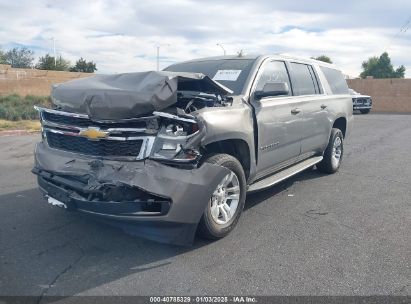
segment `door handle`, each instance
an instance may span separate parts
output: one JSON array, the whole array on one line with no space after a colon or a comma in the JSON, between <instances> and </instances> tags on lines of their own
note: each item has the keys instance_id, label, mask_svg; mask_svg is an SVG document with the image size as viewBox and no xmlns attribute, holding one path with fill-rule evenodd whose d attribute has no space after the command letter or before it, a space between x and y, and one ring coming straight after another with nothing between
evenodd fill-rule
<instances>
[{"instance_id":1,"label":"door handle","mask_svg":"<svg viewBox=\"0 0 411 304\"><path fill-rule=\"evenodd\" d=\"M297 108L293 109L291 111L292 114L297 114L301 112L301 109Z\"/></svg>"},{"instance_id":2,"label":"door handle","mask_svg":"<svg viewBox=\"0 0 411 304\"><path fill-rule=\"evenodd\" d=\"M323 109L327 108L327 105L323 104L321 105L321 109Z\"/></svg>"}]
</instances>

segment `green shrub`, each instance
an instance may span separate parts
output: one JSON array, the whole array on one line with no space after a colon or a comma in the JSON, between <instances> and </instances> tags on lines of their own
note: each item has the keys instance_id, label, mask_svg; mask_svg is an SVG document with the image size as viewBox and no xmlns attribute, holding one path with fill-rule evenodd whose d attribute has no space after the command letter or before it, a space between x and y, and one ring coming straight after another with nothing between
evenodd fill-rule
<instances>
[{"instance_id":1,"label":"green shrub","mask_svg":"<svg viewBox=\"0 0 411 304\"><path fill-rule=\"evenodd\" d=\"M29 95L24 97L14 94L15 95L0 96L0 119L10 120L12 121L25 120L38 119L38 112L34 109L34 105L44 106L49 107L51 106L51 101L50 97L44 96L33 96Z\"/></svg>"}]
</instances>

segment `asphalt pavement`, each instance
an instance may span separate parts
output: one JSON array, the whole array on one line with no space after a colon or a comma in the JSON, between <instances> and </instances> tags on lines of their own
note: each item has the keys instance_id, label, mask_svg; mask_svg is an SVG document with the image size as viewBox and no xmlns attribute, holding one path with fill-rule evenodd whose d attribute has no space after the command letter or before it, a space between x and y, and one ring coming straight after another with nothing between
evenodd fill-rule
<instances>
[{"instance_id":1,"label":"asphalt pavement","mask_svg":"<svg viewBox=\"0 0 411 304\"><path fill-rule=\"evenodd\" d=\"M197 239L193 247L187 248L161 244L130 236L117 229L76 213L70 213L47 204L37 188L35 176L30 173L33 161L32 150L40 135L0 137L0 295L24 295L40 297L50 295L257 295L411 295L411 115L370 115L355 115L355 126L350 138L345 142L345 155L339 172L333 175L323 175L313 170L307 171L265 191L251 195L247 198L245 210L235 230L226 238L213 242Z\"/></svg>"}]
</instances>

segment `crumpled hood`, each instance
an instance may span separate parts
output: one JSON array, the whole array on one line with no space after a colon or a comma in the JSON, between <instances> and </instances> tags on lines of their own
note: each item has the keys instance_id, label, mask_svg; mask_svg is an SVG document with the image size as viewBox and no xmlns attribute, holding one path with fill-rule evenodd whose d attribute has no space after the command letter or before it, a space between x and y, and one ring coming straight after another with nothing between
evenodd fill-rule
<instances>
[{"instance_id":1,"label":"crumpled hood","mask_svg":"<svg viewBox=\"0 0 411 304\"><path fill-rule=\"evenodd\" d=\"M134 118L167 108L177 102L177 90L200 91L206 93L211 93L225 95L233 92L227 88L203 74L161 71L147 71L149 72L129 73L110 75L97 75L90 77L71 81L53 86L52 91L52 96L53 102L56 106L64 111L85 114L89 115L90 118L96 120L114 120Z\"/></svg>"}]
</instances>

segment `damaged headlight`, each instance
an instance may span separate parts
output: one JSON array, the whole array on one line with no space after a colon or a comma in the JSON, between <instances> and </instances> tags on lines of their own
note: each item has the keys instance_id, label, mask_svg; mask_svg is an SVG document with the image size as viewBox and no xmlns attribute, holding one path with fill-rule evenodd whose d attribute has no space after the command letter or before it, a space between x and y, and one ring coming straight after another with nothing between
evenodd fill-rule
<instances>
[{"instance_id":1,"label":"damaged headlight","mask_svg":"<svg viewBox=\"0 0 411 304\"><path fill-rule=\"evenodd\" d=\"M166 134L170 136L185 136L187 135L187 131L185 131L183 126L181 124L175 123L171 123L167 125L165 129Z\"/></svg>"},{"instance_id":2,"label":"damaged headlight","mask_svg":"<svg viewBox=\"0 0 411 304\"><path fill-rule=\"evenodd\" d=\"M161 128L158 133L152 148L151 158L159 160L165 160L181 162L186 162L195 161L199 155L195 150L185 148L190 139L198 133L199 129L197 123L188 120L184 121L162 118Z\"/></svg>"}]
</instances>

